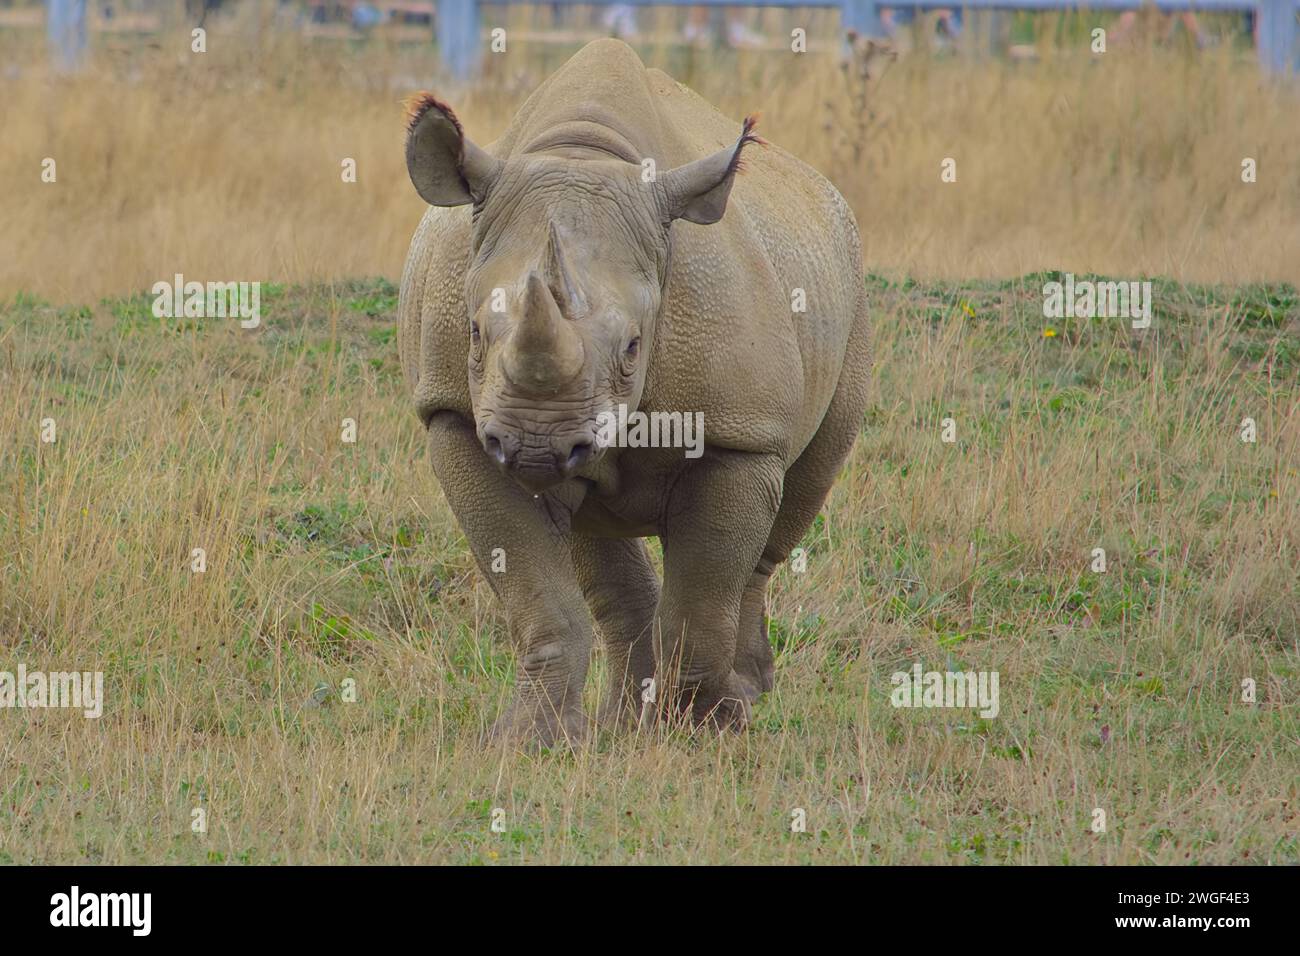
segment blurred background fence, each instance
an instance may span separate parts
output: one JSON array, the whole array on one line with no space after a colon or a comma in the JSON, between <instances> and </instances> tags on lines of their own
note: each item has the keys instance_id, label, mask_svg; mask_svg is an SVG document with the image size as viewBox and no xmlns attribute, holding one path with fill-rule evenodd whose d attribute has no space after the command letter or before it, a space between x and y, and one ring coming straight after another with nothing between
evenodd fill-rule
<instances>
[{"instance_id":1,"label":"blurred background fence","mask_svg":"<svg viewBox=\"0 0 1300 956\"><path fill-rule=\"evenodd\" d=\"M1016 56L1033 55L1033 43L1023 43L1026 23L1033 41L1036 21L1050 27L1052 14L1089 11L1121 42L1134 30L1135 11L1145 9L1166 42L1179 26L1197 47L1218 40L1203 30L1196 15L1233 16L1239 20L1239 35L1254 46L1263 67L1276 73L1297 69L1297 16L1300 0L1133 0L993 0L921 0L893 5L870 0L701 0L471 0L0 0L0 29L45 29L61 69L75 70L94 34L150 34L181 27L229 25L241 20L260 29L292 30L317 39L348 41L376 34L395 40L434 43L443 69L460 79L472 78L492 50L493 31L502 23L504 7L529 7L541 14L522 35L512 26L512 40L570 46L598 36L612 34L655 43L706 47L714 42L754 49L790 49L791 31L775 34L751 26L754 7L777 7L799 12L838 11L840 35L897 39L905 32L914 41L962 50ZM654 20L658 32L648 33L638 10L647 7L683 7L674 29L664 36L661 18Z\"/></svg>"},{"instance_id":2,"label":"blurred background fence","mask_svg":"<svg viewBox=\"0 0 1300 956\"><path fill-rule=\"evenodd\" d=\"M483 4L471 47L484 51L457 83L445 34L449 6L227 0L217 6L136 0L90 0L70 42L85 53L58 76L46 29L78 20L49 18L41 3L0 0L0 222L0 297L21 291L71 303L141 289L173 273L311 283L369 275L397 277L424 206L411 188L404 161L402 100L416 89L434 89L453 103L475 139L489 144L505 130L537 86L589 38L615 33L628 38L645 64L665 70L733 119L761 110L764 134L834 181L862 224L864 260L872 271L892 277L1003 277L1068 266L1075 272L1170 276L1182 281L1294 280L1300 260L1300 84L1258 69L1254 26L1235 8L1193 15L1180 12L875 7L887 45L859 38L846 45L842 7L749 7L536 3ZM960 186L940 181L941 161L960 160ZM494 30L508 30L507 55L491 53ZM792 33L806 31L808 55L791 55ZM1107 53L1092 53L1093 30L1106 30ZM207 50L193 53L197 23Z\"/></svg>"}]
</instances>

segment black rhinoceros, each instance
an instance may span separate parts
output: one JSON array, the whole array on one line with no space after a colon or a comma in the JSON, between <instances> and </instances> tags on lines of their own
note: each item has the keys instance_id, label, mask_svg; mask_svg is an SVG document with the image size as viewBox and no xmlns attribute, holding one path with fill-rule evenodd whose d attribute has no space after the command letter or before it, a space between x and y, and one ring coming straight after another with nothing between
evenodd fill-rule
<instances>
[{"instance_id":1,"label":"black rhinoceros","mask_svg":"<svg viewBox=\"0 0 1300 956\"><path fill-rule=\"evenodd\" d=\"M450 108L425 93L411 99L406 154L410 177L429 207L411 243L400 293L400 354L438 480L480 567L504 606L519 660L515 702L493 727L494 736L543 746L587 734L581 699L592 643L592 616L606 642L613 680L600 717L610 722L679 714L720 727L744 728L756 697L773 685L773 663L764 614L766 583L815 518L860 428L869 378L867 313L858 230L846 201L828 181L784 150L757 139L751 119L739 126L615 39L588 44L533 93L495 144L475 146ZM654 535L663 542L662 588L641 539ZM639 418L640 430L606 426Z\"/></svg>"}]
</instances>

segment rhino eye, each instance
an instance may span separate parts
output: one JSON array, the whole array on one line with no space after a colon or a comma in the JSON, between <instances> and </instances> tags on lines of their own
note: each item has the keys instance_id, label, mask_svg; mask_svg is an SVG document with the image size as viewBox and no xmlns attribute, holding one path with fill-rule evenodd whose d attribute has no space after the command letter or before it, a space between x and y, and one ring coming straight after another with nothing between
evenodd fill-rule
<instances>
[{"instance_id":1,"label":"rhino eye","mask_svg":"<svg viewBox=\"0 0 1300 956\"><path fill-rule=\"evenodd\" d=\"M639 354L640 338L638 337L631 340L631 341L626 348L627 357L634 358Z\"/></svg>"},{"instance_id":2,"label":"rhino eye","mask_svg":"<svg viewBox=\"0 0 1300 956\"><path fill-rule=\"evenodd\" d=\"M476 321L472 320L470 322L470 334L471 342L476 345L480 342L480 330Z\"/></svg>"}]
</instances>

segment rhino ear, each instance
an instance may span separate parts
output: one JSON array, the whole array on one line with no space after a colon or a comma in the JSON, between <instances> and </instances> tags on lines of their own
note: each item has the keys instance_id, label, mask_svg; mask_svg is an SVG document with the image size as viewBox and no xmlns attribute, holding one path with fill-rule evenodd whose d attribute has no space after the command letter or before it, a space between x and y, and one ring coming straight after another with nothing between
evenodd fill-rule
<instances>
[{"instance_id":1,"label":"rhino ear","mask_svg":"<svg viewBox=\"0 0 1300 956\"><path fill-rule=\"evenodd\" d=\"M485 195L499 171L500 161L483 151L464 136L460 122L450 108L427 93L418 93L407 101L407 134L405 150L408 173L418 193L427 203L437 206L456 206L479 200Z\"/></svg>"},{"instance_id":2,"label":"rhino ear","mask_svg":"<svg viewBox=\"0 0 1300 956\"><path fill-rule=\"evenodd\" d=\"M754 115L745 119L741 136L734 146L719 151L707 157L669 171L663 175L661 179L670 219L683 219L701 225L712 224L722 219L735 176L742 168L741 152L746 144L753 143L767 145L765 140L753 133L758 117Z\"/></svg>"}]
</instances>

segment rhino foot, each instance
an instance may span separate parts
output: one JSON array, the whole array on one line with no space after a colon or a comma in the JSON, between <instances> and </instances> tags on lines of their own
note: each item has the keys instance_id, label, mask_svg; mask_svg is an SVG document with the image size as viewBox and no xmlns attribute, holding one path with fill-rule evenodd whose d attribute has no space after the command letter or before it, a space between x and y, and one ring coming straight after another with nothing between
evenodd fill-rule
<instances>
[{"instance_id":1,"label":"rhino foot","mask_svg":"<svg viewBox=\"0 0 1300 956\"><path fill-rule=\"evenodd\" d=\"M734 669L745 699L752 705L764 693L773 688L775 671L773 654L767 635L766 619L762 619L755 635L751 633L749 641L742 639L737 649Z\"/></svg>"},{"instance_id":2,"label":"rhino foot","mask_svg":"<svg viewBox=\"0 0 1300 956\"><path fill-rule=\"evenodd\" d=\"M752 710L749 700L743 696L743 691L737 690L737 696L723 697L710 705L703 706L697 701L693 711L693 718L696 726L712 727L720 732L740 733L746 730L752 718Z\"/></svg>"},{"instance_id":3,"label":"rhino foot","mask_svg":"<svg viewBox=\"0 0 1300 956\"><path fill-rule=\"evenodd\" d=\"M752 709L744 683L733 670L724 680L713 683L709 682L679 687L669 694L659 715L670 722L688 717L692 727L711 727L720 732L727 731L739 733L746 729L752 717Z\"/></svg>"},{"instance_id":4,"label":"rhino foot","mask_svg":"<svg viewBox=\"0 0 1300 956\"><path fill-rule=\"evenodd\" d=\"M488 735L488 741L528 752L534 752L559 747L578 749L585 746L590 737L590 722L580 708L565 708L559 711L545 704L529 705L516 701L495 722Z\"/></svg>"},{"instance_id":5,"label":"rhino foot","mask_svg":"<svg viewBox=\"0 0 1300 956\"><path fill-rule=\"evenodd\" d=\"M756 702L761 695L772 689L774 685L773 676L774 672L771 667L762 672L749 673L738 671L738 678L744 699L751 705Z\"/></svg>"}]
</instances>

